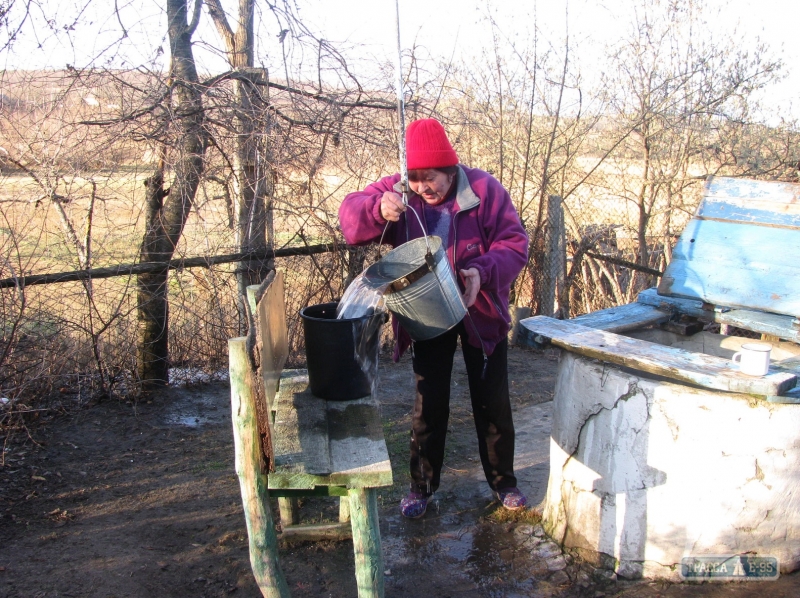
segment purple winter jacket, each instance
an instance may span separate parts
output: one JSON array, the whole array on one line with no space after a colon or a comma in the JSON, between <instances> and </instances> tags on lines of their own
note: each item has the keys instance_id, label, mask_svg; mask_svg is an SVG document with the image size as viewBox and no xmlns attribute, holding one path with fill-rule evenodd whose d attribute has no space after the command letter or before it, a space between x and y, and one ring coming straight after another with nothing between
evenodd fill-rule
<instances>
[{"instance_id":1,"label":"purple winter jacket","mask_svg":"<svg viewBox=\"0 0 800 598\"><path fill-rule=\"evenodd\" d=\"M470 315L465 322L469 343L490 355L496 346L508 333L510 321L509 310L510 286L527 262L528 238L506 189L492 176L484 171L459 165L456 182L456 208L452 221L446 253L455 274L463 291L459 270L474 267L480 273L481 286L474 305L469 308ZM364 190L347 194L339 210L339 219L345 239L350 245L363 245L378 241L387 223L379 211L383 192L392 191L401 194L399 183L400 175L394 174L368 186ZM383 240L394 247L424 235L416 218L408 209L396 223L389 225ZM398 359L412 342L407 333L393 317L393 325L396 341L394 360ZM409 206L414 208L424 223L425 201L419 196L411 192L408 196Z\"/></svg>"}]
</instances>

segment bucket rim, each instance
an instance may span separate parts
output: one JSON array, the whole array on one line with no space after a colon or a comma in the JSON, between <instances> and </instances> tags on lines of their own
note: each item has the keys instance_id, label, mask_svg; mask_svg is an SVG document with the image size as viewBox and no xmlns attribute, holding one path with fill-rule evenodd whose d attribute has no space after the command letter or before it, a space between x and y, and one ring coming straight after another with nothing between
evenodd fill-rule
<instances>
[{"instance_id":1,"label":"bucket rim","mask_svg":"<svg viewBox=\"0 0 800 598\"><path fill-rule=\"evenodd\" d=\"M407 284L402 285L401 289L394 288L395 283L411 278L409 285L430 271L431 267L439 263L446 256L441 238L435 235L429 235L425 237L418 237L395 247L366 269L363 274L363 281L368 285L375 288L387 286L387 294L404 288ZM378 273L379 265L391 255L398 253L401 249L420 244L425 246L426 252L422 257L422 263L417 265L408 264L408 271L393 278ZM426 238L437 245L430 248L433 260L430 265L426 260L428 245Z\"/></svg>"},{"instance_id":2,"label":"bucket rim","mask_svg":"<svg viewBox=\"0 0 800 598\"><path fill-rule=\"evenodd\" d=\"M340 301L335 301L317 304L309 305L302 308L299 313L301 318L305 320L317 321L321 322L324 321L329 322L333 321L345 323L350 322L357 322L369 320L375 317L383 317L388 320L388 309L376 309L373 313L358 317L348 318L326 318L314 316L305 313L308 308L327 307L334 310L334 315Z\"/></svg>"}]
</instances>

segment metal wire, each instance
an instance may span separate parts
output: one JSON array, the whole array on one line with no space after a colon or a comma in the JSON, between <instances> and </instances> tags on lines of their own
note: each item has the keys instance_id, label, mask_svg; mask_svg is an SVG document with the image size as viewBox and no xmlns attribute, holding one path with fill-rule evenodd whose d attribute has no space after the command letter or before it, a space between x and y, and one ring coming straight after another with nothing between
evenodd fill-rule
<instances>
[{"instance_id":1,"label":"metal wire","mask_svg":"<svg viewBox=\"0 0 800 598\"><path fill-rule=\"evenodd\" d=\"M403 192L402 198L404 205L408 205L407 198L408 176L405 137L404 96L403 83L402 60L402 54L400 32L400 21L399 0L396 0L396 22L397 44L396 81L397 105L399 125L398 139L401 181Z\"/></svg>"}]
</instances>

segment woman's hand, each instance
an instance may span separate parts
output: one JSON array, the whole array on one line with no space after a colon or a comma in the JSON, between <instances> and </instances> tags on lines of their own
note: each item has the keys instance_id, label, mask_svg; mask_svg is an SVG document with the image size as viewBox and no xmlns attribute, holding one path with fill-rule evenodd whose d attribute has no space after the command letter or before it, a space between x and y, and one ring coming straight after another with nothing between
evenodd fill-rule
<instances>
[{"instance_id":1,"label":"woman's hand","mask_svg":"<svg viewBox=\"0 0 800 598\"><path fill-rule=\"evenodd\" d=\"M381 207L380 205L381 214L385 220L395 222L399 220L401 214L405 211L406 207L403 203L401 198L397 193L386 191L381 198Z\"/></svg>"},{"instance_id":2,"label":"woman's hand","mask_svg":"<svg viewBox=\"0 0 800 598\"><path fill-rule=\"evenodd\" d=\"M462 296L466 307L468 308L472 306L476 299L481 283L479 271L475 268L469 268L465 270L460 270L460 273L463 279L465 287L465 290Z\"/></svg>"}]
</instances>

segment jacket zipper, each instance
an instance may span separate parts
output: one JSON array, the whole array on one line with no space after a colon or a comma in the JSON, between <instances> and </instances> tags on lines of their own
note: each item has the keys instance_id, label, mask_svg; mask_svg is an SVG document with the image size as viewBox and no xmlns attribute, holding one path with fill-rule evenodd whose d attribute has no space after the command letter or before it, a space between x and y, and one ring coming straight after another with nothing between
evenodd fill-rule
<instances>
[{"instance_id":1,"label":"jacket zipper","mask_svg":"<svg viewBox=\"0 0 800 598\"><path fill-rule=\"evenodd\" d=\"M487 291L487 293L491 301L498 313L498 314L502 316L502 311L497 301L495 294L491 291Z\"/></svg>"},{"instance_id":2,"label":"jacket zipper","mask_svg":"<svg viewBox=\"0 0 800 598\"><path fill-rule=\"evenodd\" d=\"M483 357L483 365L481 375L481 380L485 379L488 363L488 359L482 337L481 337L477 327L472 319L469 309L466 310L466 315L479 341ZM456 222L458 217L463 210L460 209L453 217L452 224L453 229L452 260L452 266L454 270L454 276L458 276L458 271L456 263L456 256L455 252L457 244L457 231ZM493 293L488 292L489 296L494 304ZM478 292L480 293L480 288Z\"/></svg>"}]
</instances>

